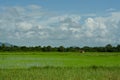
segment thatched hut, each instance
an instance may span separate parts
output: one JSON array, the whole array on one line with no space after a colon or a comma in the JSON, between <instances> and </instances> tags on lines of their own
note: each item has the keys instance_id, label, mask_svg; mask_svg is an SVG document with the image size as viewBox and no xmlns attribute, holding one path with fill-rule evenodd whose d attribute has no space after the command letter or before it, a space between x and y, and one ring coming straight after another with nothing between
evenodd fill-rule
<instances>
[{"instance_id":1,"label":"thatched hut","mask_svg":"<svg viewBox=\"0 0 120 80\"><path fill-rule=\"evenodd\" d=\"M85 53L85 51L84 50L80 50L80 53Z\"/></svg>"}]
</instances>

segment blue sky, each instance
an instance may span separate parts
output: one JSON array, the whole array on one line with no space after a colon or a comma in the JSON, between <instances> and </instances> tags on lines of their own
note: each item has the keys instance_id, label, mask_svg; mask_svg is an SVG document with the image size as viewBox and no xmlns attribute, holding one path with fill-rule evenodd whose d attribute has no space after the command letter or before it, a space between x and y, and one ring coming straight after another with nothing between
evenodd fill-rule
<instances>
[{"instance_id":1,"label":"blue sky","mask_svg":"<svg viewBox=\"0 0 120 80\"><path fill-rule=\"evenodd\" d=\"M0 0L0 6L25 6L33 4L39 5L45 8L45 9L59 11L66 11L71 12L69 11L74 12L82 13L91 12L99 12L107 10L105 9L113 8L118 9L116 10L120 9L119 5L120 1L118 0L90 0L92 1L84 0Z\"/></svg>"},{"instance_id":2,"label":"blue sky","mask_svg":"<svg viewBox=\"0 0 120 80\"><path fill-rule=\"evenodd\" d=\"M43 45L60 46L60 45L67 46L103 46L107 44L109 44L116 45L120 43L120 37L119 39L120 33L119 34L120 26L120 7L119 5L120 1L118 0L67 0L0 0L0 42L6 42L11 43L16 45L20 45L33 46L38 45L45 46Z\"/></svg>"}]
</instances>

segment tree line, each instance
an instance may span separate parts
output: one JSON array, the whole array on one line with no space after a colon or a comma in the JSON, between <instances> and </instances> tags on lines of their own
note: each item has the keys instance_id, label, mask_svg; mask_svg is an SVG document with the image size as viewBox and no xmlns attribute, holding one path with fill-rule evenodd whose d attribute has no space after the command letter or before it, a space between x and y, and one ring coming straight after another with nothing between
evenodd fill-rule
<instances>
[{"instance_id":1,"label":"tree line","mask_svg":"<svg viewBox=\"0 0 120 80\"><path fill-rule=\"evenodd\" d=\"M100 47L91 47L87 46L81 47L67 47L61 46L57 47L47 46L37 46L33 47L19 46L7 46L4 44L3 43L0 47L0 50L1 52L6 51L33 51L48 52L80 52L80 50L84 50L86 52L120 52L120 45L114 46L110 45L112 44L107 44L106 46Z\"/></svg>"}]
</instances>

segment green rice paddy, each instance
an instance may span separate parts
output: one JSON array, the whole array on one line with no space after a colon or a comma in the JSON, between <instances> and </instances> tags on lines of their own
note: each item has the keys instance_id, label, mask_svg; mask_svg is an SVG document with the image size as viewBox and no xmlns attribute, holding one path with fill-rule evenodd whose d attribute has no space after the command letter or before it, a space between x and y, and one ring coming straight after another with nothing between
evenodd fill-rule
<instances>
[{"instance_id":1,"label":"green rice paddy","mask_svg":"<svg viewBox=\"0 0 120 80\"><path fill-rule=\"evenodd\" d=\"M93 52L95 53L90 52L89 54L89 52L83 53L85 54L70 52L65 52L61 53L57 52L0 52L0 80L120 80L119 73L120 75L120 53L101 53Z\"/></svg>"}]
</instances>

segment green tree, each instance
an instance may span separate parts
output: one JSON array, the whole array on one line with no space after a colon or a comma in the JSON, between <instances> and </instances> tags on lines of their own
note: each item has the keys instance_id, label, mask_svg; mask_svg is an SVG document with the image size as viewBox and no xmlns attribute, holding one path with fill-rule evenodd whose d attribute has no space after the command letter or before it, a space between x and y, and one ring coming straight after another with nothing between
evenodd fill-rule
<instances>
[{"instance_id":1,"label":"green tree","mask_svg":"<svg viewBox=\"0 0 120 80\"><path fill-rule=\"evenodd\" d=\"M116 45L118 46L116 47L118 52L120 52L120 45Z\"/></svg>"},{"instance_id":2,"label":"green tree","mask_svg":"<svg viewBox=\"0 0 120 80\"><path fill-rule=\"evenodd\" d=\"M66 49L62 46L58 47L58 49L59 52L64 52L65 50Z\"/></svg>"},{"instance_id":3,"label":"green tree","mask_svg":"<svg viewBox=\"0 0 120 80\"><path fill-rule=\"evenodd\" d=\"M48 52L52 51L52 47L50 46L48 46L46 47Z\"/></svg>"},{"instance_id":4,"label":"green tree","mask_svg":"<svg viewBox=\"0 0 120 80\"><path fill-rule=\"evenodd\" d=\"M113 49L111 48L113 48L111 44L107 44L105 47L106 51L109 52L113 52Z\"/></svg>"}]
</instances>

